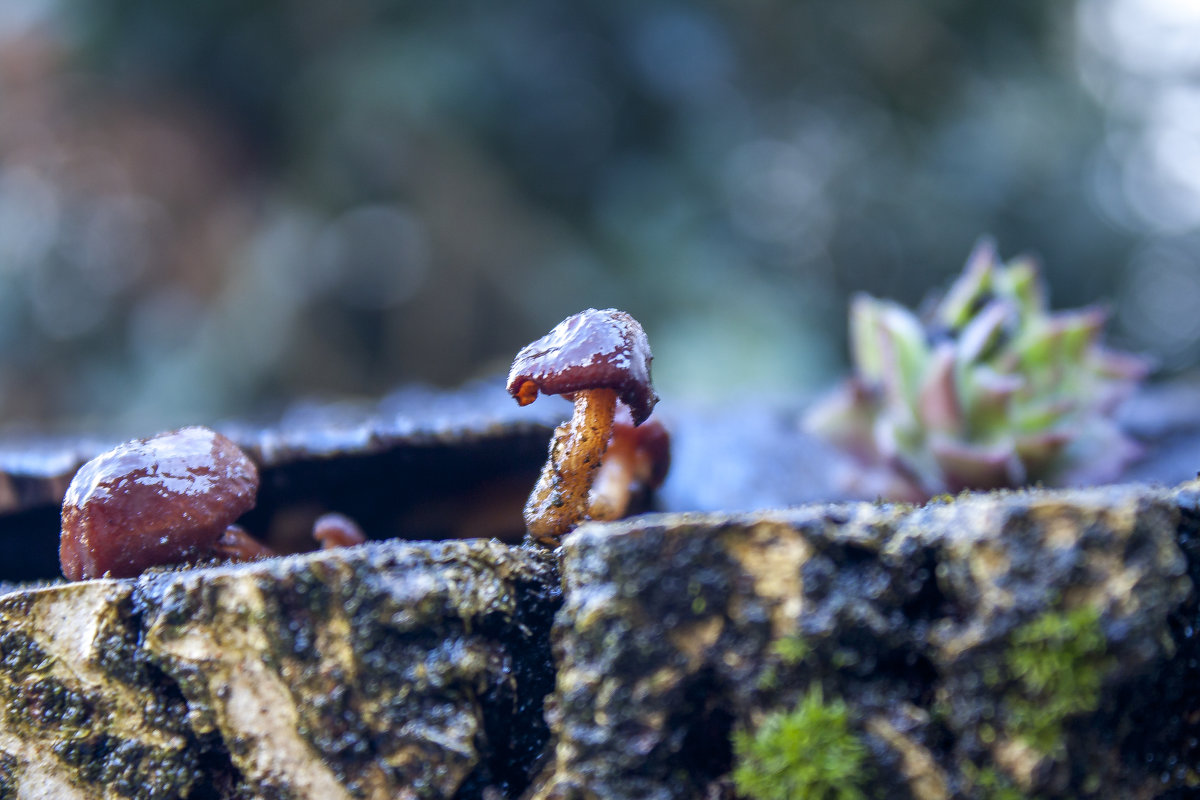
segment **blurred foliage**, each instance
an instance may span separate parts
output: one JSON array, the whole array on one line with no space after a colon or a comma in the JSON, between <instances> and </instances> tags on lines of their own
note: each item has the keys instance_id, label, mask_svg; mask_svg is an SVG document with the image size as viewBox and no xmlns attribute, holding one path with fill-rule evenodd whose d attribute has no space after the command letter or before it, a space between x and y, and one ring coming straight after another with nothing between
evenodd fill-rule
<instances>
[{"instance_id":1,"label":"blurred foliage","mask_svg":"<svg viewBox=\"0 0 1200 800\"><path fill-rule=\"evenodd\" d=\"M1046 257L1056 305L1077 305L1122 292L1144 233L1094 198L1093 171L1110 112L1080 76L1080 20L1073 3L849 0L834 4L774 0L686 3L661 0L518 4L191 0L12 0L0 25L0 419L103 424L137 430L264 409L300 394L376 394L407 380L449 385L502 370L519 347L581 307L619 306L643 320L656 353L655 374L665 397L724 398L732 381L774 396L816 389L843 369L846 296L861 289L911 303L958 271L972 241L989 232L1006 252L1028 250ZM1134 330L1165 301L1154 295L1118 318ZM1173 350L1182 359L1200 334Z\"/></svg>"}]
</instances>

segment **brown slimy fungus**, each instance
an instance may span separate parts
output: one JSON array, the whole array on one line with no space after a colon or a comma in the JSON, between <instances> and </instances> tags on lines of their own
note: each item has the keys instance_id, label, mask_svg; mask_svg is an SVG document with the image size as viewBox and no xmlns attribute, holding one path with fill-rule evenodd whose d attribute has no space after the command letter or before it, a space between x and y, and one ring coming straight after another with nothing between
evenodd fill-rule
<instances>
[{"instance_id":1,"label":"brown slimy fungus","mask_svg":"<svg viewBox=\"0 0 1200 800\"><path fill-rule=\"evenodd\" d=\"M655 489L663 483L670 466L670 437L665 427L656 419L650 419L640 426L621 420L615 422L612 437L603 461L595 476L589 497L588 516L594 520L616 520L623 516L628 508L632 494L639 489Z\"/></svg>"},{"instance_id":2,"label":"brown slimy fungus","mask_svg":"<svg viewBox=\"0 0 1200 800\"><path fill-rule=\"evenodd\" d=\"M571 420L557 428L550 446L550 456L525 507L525 520L529 534L540 542L556 546L559 538L587 517L591 486L612 434L617 399L628 406L634 427L646 420L658 400L650 381L651 352L642 326L628 313L613 309L588 309L564 320L545 336L521 349L509 373L507 389L520 405L532 403L539 393L563 395L575 403Z\"/></svg>"},{"instance_id":3,"label":"brown slimy fungus","mask_svg":"<svg viewBox=\"0 0 1200 800\"><path fill-rule=\"evenodd\" d=\"M213 547L211 552L214 556L235 561L247 561L279 555L276 551L254 538L240 526L232 524L227 527Z\"/></svg>"},{"instance_id":4,"label":"brown slimy fungus","mask_svg":"<svg viewBox=\"0 0 1200 800\"><path fill-rule=\"evenodd\" d=\"M189 562L213 555L217 544L232 522L254 506L259 483L258 468L231 440L205 427L189 427L145 439L127 442L91 460L78 470L67 490L63 505L59 556L63 573L68 580L135 576L151 566Z\"/></svg>"},{"instance_id":5,"label":"brown slimy fungus","mask_svg":"<svg viewBox=\"0 0 1200 800\"><path fill-rule=\"evenodd\" d=\"M367 538L359 525L352 519L346 515L334 512L330 512L321 515L314 521L312 535L314 539L318 541L323 549L353 546L365 543Z\"/></svg>"}]
</instances>

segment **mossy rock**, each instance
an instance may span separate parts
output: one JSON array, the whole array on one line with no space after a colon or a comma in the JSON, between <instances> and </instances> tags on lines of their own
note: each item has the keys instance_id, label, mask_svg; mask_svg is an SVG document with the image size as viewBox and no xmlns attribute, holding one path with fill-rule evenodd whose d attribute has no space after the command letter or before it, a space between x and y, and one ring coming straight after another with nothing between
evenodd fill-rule
<instances>
[{"instance_id":1,"label":"mossy rock","mask_svg":"<svg viewBox=\"0 0 1200 800\"><path fill-rule=\"evenodd\" d=\"M851 503L742 514L664 514L583 526L554 554L492 541L384 542L234 566L158 571L134 580L57 584L0 596L0 797L371 798L553 799L773 797L761 786L782 785L799 798L1187 798L1200 781L1200 641L1195 626L1200 614L1200 482L1169 489L1138 486L965 495L922 506Z\"/></svg>"},{"instance_id":2,"label":"mossy rock","mask_svg":"<svg viewBox=\"0 0 1200 800\"><path fill-rule=\"evenodd\" d=\"M1033 491L967 495L919 508L861 503L739 515L663 515L579 529L563 546L564 605L553 628L558 683L548 711L556 757L537 782L534 798L694 798L733 795L731 776L772 775L801 798L1132 797L1184 796L1197 781L1192 753L1200 689L1176 680L1151 697L1158 676L1194 669L1197 647L1192 628L1181 624L1197 607L1186 545L1198 488L1189 484L1174 492L1135 486L1061 492ZM812 697L844 712L846 735L830 737L830 714L813 712ZM795 748L795 764L780 763L780 747L795 741L820 742L817 753ZM766 800L779 795L757 789L773 781L740 781L742 794ZM865 756L849 770L844 755L860 750ZM1149 727L1147 713L1161 713L1162 725ZM839 786L828 775L849 774Z\"/></svg>"},{"instance_id":3,"label":"mossy rock","mask_svg":"<svg viewBox=\"0 0 1200 800\"><path fill-rule=\"evenodd\" d=\"M4 597L0 604L5 677L0 749L7 757L0 796L80 798L250 797L311 798L479 797L488 786L499 792L528 781L527 771L546 738L539 707L551 673L540 657L557 599L554 563L539 551L477 541L434 543L387 542L228 567L160 572L132 581L103 580L62 585Z\"/></svg>"}]
</instances>

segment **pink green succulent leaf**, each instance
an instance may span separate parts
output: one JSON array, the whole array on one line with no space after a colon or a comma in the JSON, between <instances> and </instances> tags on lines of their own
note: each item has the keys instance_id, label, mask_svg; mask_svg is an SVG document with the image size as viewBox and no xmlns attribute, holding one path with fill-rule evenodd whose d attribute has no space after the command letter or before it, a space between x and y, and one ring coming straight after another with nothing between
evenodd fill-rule
<instances>
[{"instance_id":1,"label":"pink green succulent leaf","mask_svg":"<svg viewBox=\"0 0 1200 800\"><path fill-rule=\"evenodd\" d=\"M996 300L989 303L963 327L958 339L959 360L965 364L982 361L988 358L1004 345L1019 321L1012 303Z\"/></svg>"},{"instance_id":2,"label":"pink green succulent leaf","mask_svg":"<svg viewBox=\"0 0 1200 800\"><path fill-rule=\"evenodd\" d=\"M991 239L985 238L977 242L968 258L962 274L951 285L938 305L937 321L950 330L961 330L978 311L991 293L995 269L998 263L995 245Z\"/></svg>"},{"instance_id":3,"label":"pink green succulent leaf","mask_svg":"<svg viewBox=\"0 0 1200 800\"><path fill-rule=\"evenodd\" d=\"M1021 486L1026 480L1025 469L1012 441L989 447L941 437L932 437L929 445L941 472L945 491L956 492L966 489L989 489Z\"/></svg>"},{"instance_id":4,"label":"pink green succulent leaf","mask_svg":"<svg viewBox=\"0 0 1200 800\"><path fill-rule=\"evenodd\" d=\"M1036 260L1026 256L1011 260L1002 271L1003 276L1000 282L1003 294L1014 298L1019 305L1023 314L1031 316L1043 313L1047 310L1046 292L1040 277L1040 270Z\"/></svg>"},{"instance_id":5,"label":"pink green succulent leaf","mask_svg":"<svg viewBox=\"0 0 1200 800\"><path fill-rule=\"evenodd\" d=\"M1073 363L1080 362L1088 350L1098 344L1109 317L1108 308L1093 306L1072 311L1058 312L1052 316L1049 325L1059 338L1060 344L1060 353L1063 360Z\"/></svg>"},{"instance_id":6,"label":"pink green succulent leaf","mask_svg":"<svg viewBox=\"0 0 1200 800\"><path fill-rule=\"evenodd\" d=\"M1111 350L1098 345L1088 354L1087 363L1098 377L1131 386L1148 376L1154 363L1148 358L1135 354Z\"/></svg>"},{"instance_id":7,"label":"pink green succulent leaf","mask_svg":"<svg viewBox=\"0 0 1200 800\"><path fill-rule=\"evenodd\" d=\"M1024 436L1017 436L1013 443L1018 457L1025 467L1028 479L1032 481L1041 481L1051 474L1063 451L1072 439L1071 435L1064 432L1054 431L1048 431Z\"/></svg>"},{"instance_id":8,"label":"pink green succulent leaf","mask_svg":"<svg viewBox=\"0 0 1200 800\"><path fill-rule=\"evenodd\" d=\"M879 306L880 351L883 358L882 381L885 398L889 406L914 406L919 394L921 381L930 352L925 332L916 316L902 306L892 303L884 303Z\"/></svg>"},{"instance_id":9,"label":"pink green succulent leaf","mask_svg":"<svg viewBox=\"0 0 1200 800\"><path fill-rule=\"evenodd\" d=\"M856 374L861 380L871 383L882 383L884 359L881 349L880 302L871 296L859 293L852 298L850 308L850 326L849 335L852 359L854 363Z\"/></svg>"},{"instance_id":10,"label":"pink green succulent leaf","mask_svg":"<svg viewBox=\"0 0 1200 800\"><path fill-rule=\"evenodd\" d=\"M925 330L917 316L901 305L889 302L880 305L880 325L886 336L896 343L900 357L904 360L906 374L916 374L929 356L930 350Z\"/></svg>"},{"instance_id":11,"label":"pink green succulent leaf","mask_svg":"<svg viewBox=\"0 0 1200 800\"><path fill-rule=\"evenodd\" d=\"M883 460L883 464L900 478L903 484L920 489L925 497L944 492L941 471L931 451L924 444L919 448L899 449Z\"/></svg>"},{"instance_id":12,"label":"pink green succulent leaf","mask_svg":"<svg viewBox=\"0 0 1200 800\"><path fill-rule=\"evenodd\" d=\"M1067 312L1060 312L1029 321L1015 347L1020 352L1023 368L1027 371L1039 370L1053 374L1061 373L1064 367L1073 368L1079 365L1089 350L1097 345L1108 315L1107 311L1100 307L1089 307Z\"/></svg>"},{"instance_id":13,"label":"pink green succulent leaf","mask_svg":"<svg viewBox=\"0 0 1200 800\"><path fill-rule=\"evenodd\" d=\"M874 461L880 457L874 441L873 423L878 413L878 394L856 378L850 378L836 389L814 403L805 416L804 427L807 431L823 438L864 461Z\"/></svg>"},{"instance_id":14,"label":"pink green succulent leaf","mask_svg":"<svg viewBox=\"0 0 1200 800\"><path fill-rule=\"evenodd\" d=\"M980 367L963 373L963 395L966 421L966 435L973 440L986 440L992 438L996 432L1009 428L1014 398L1026 385L1026 380L1021 375L1000 373L985 366Z\"/></svg>"},{"instance_id":15,"label":"pink green succulent leaf","mask_svg":"<svg viewBox=\"0 0 1200 800\"><path fill-rule=\"evenodd\" d=\"M918 453L924 448L924 436L922 428L906 409L890 409L877 417L873 426L873 438L877 449L884 458L888 458L913 453Z\"/></svg>"},{"instance_id":16,"label":"pink green succulent leaf","mask_svg":"<svg viewBox=\"0 0 1200 800\"><path fill-rule=\"evenodd\" d=\"M1049 430L1071 421L1073 415L1077 415L1081 409L1080 399L1069 396L1053 396L1045 398L1041 398L1025 403L1010 416L1010 428L1015 432L1026 433Z\"/></svg>"},{"instance_id":17,"label":"pink green succulent leaf","mask_svg":"<svg viewBox=\"0 0 1200 800\"><path fill-rule=\"evenodd\" d=\"M917 415L920 422L927 430L956 435L961 435L965 426L965 420L959 396L955 352L953 345L947 342L936 347L926 369L917 401Z\"/></svg>"},{"instance_id":18,"label":"pink green succulent leaf","mask_svg":"<svg viewBox=\"0 0 1200 800\"><path fill-rule=\"evenodd\" d=\"M860 294L851 305L851 334L857 390L839 392L810 413L810 428L846 446L874 470L891 470L898 486L916 487L926 492L1014 485L1034 479L1057 485L1114 478L1138 452L1137 444L1123 435L1110 416L1149 371L1149 363L1140 357L1107 349L1100 343L1108 312L1099 306L1050 313L1038 264L1029 257L1001 263L993 244L985 239L975 246L960 277L920 318L899 305Z\"/></svg>"}]
</instances>

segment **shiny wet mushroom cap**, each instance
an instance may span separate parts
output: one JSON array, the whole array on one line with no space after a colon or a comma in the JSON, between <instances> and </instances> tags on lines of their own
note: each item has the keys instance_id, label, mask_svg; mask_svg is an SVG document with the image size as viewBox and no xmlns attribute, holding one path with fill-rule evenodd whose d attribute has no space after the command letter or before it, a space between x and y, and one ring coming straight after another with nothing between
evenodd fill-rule
<instances>
[{"instance_id":1,"label":"shiny wet mushroom cap","mask_svg":"<svg viewBox=\"0 0 1200 800\"><path fill-rule=\"evenodd\" d=\"M546 335L521 349L514 360L508 378L507 390L522 406L531 403L539 393L570 396L578 391L603 388L612 389L629 408L635 425L639 424L649 416L659 398L652 388L650 373L651 352L645 332L639 322L625 311L588 309L564 320Z\"/></svg>"},{"instance_id":2,"label":"shiny wet mushroom cap","mask_svg":"<svg viewBox=\"0 0 1200 800\"><path fill-rule=\"evenodd\" d=\"M257 466L229 439L204 427L190 427L121 445L84 464L74 476L63 501L60 560L64 576L71 581L100 577L133 577L152 566L185 562L209 556L228 525L254 506L259 480Z\"/></svg>"},{"instance_id":3,"label":"shiny wet mushroom cap","mask_svg":"<svg viewBox=\"0 0 1200 800\"><path fill-rule=\"evenodd\" d=\"M545 336L518 351L508 378L508 391L522 406L531 403L541 393L565 395L575 403L571 420L557 428L551 442L549 458L526 505L524 513L528 534L541 543L556 546L560 537L586 519L589 491L611 437L618 398L628 407L634 426L645 422L658 400L650 381L651 352L642 326L628 313L614 309L588 309L564 320Z\"/></svg>"}]
</instances>

